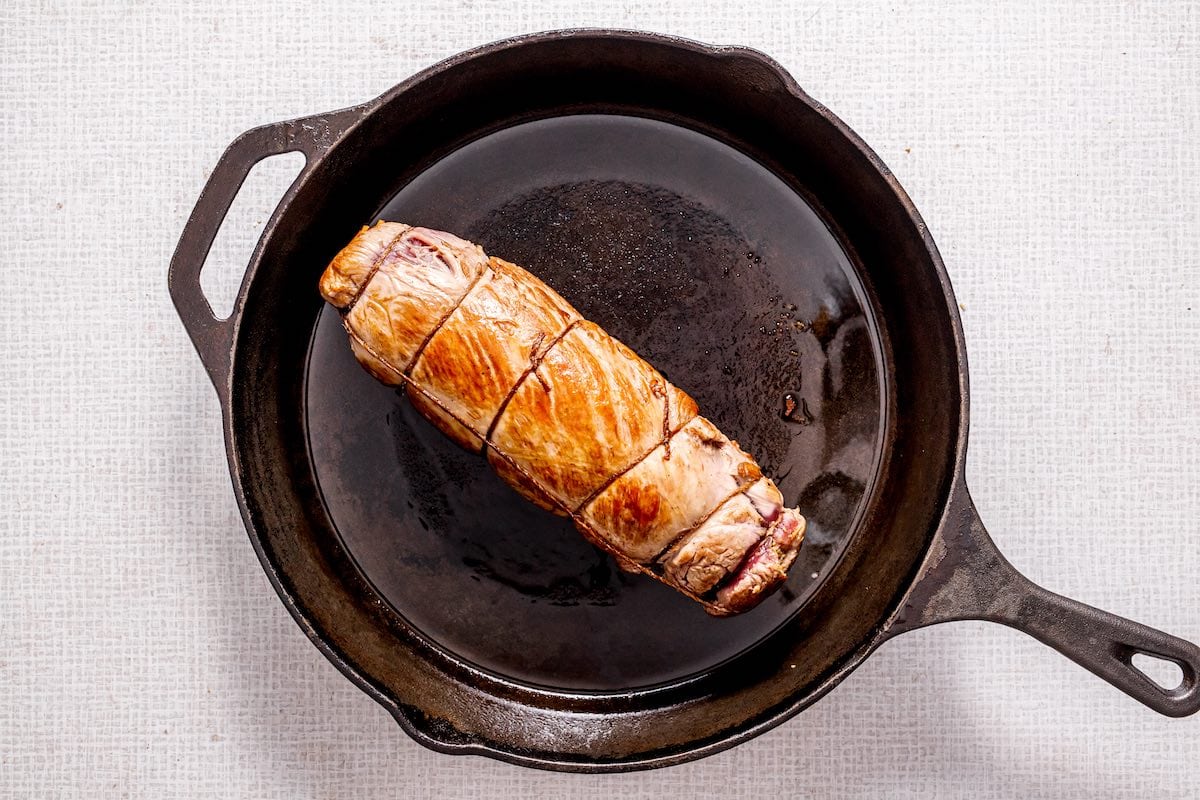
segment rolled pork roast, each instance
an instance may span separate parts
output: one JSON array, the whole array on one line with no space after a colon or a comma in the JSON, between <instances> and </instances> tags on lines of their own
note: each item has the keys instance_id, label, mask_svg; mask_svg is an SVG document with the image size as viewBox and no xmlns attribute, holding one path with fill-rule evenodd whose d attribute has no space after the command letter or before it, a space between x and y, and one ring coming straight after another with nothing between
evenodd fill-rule
<instances>
[{"instance_id":1,"label":"rolled pork roast","mask_svg":"<svg viewBox=\"0 0 1200 800\"><path fill-rule=\"evenodd\" d=\"M403 386L414 406L446 435L465 448L485 455L499 476L530 501L571 519L585 539L610 554L624 570L647 574L701 603L711 615L739 614L758 604L783 582L803 539L806 523L798 511L784 506L779 490L748 454L699 413L696 403L625 345L585 318L549 286L520 267L484 253L480 247L448 233L382 221L359 232L328 266L319 282L322 296L340 311L355 357L373 376L388 385Z\"/></svg>"}]
</instances>

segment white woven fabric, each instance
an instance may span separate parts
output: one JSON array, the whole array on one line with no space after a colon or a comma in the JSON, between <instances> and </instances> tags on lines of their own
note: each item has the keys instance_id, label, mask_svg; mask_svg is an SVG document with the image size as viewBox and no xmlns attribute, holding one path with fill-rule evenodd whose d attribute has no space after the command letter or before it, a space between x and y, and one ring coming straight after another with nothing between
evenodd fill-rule
<instances>
[{"instance_id":1,"label":"white woven fabric","mask_svg":"<svg viewBox=\"0 0 1200 800\"><path fill-rule=\"evenodd\" d=\"M224 463L217 401L166 296L166 266L184 220L224 145L252 125L360 103L446 55L511 34L568 26L633 27L758 48L772 55L876 148L913 197L942 248L962 307L971 360L973 423L969 478L984 518L1004 552L1034 580L1075 597L1200 642L1200 101L1200 11L1194 3L1112 2L1061 4L878 2L847 4L767 0L754 4L665 0L370 2L149 3L76 1L0 3L0 261L5 290L0 331L0 796L16 798L634 797L1194 798L1200 794L1200 717L1171 721L1148 711L1045 647L1003 627L968 622L909 634L887 645L829 697L772 733L696 764L619 777L556 775L423 750L312 648L275 597L244 535Z\"/></svg>"}]
</instances>

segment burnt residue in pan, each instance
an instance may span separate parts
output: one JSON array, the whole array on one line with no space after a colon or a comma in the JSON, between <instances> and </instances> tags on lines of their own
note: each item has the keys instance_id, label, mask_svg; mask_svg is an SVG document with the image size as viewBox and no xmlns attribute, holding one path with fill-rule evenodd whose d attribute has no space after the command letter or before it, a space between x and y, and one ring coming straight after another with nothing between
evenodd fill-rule
<instances>
[{"instance_id":1,"label":"burnt residue in pan","mask_svg":"<svg viewBox=\"0 0 1200 800\"><path fill-rule=\"evenodd\" d=\"M624 573L581 538L569 523L519 498L475 455L460 450L425 421L397 392L376 382L355 363L335 314L326 308L314 335L307 384L309 434L316 474L329 512L348 551L382 596L431 640L489 670L535 684L587 691L648 686L705 671L760 641L798 610L841 550L875 468L880 428L880 390L875 347L848 260L835 239L801 197L750 158L696 132L641 118L589 115L527 123L480 139L432 166L400 191L379 217L450 230L476 241L490 253L520 264L553 286L583 313L636 350L697 400L702 412L751 453L809 519L807 542L785 588L750 613L727 619L710 619L698 605L652 580ZM791 422L781 417L780 399L791 392L797 403Z\"/></svg>"}]
</instances>

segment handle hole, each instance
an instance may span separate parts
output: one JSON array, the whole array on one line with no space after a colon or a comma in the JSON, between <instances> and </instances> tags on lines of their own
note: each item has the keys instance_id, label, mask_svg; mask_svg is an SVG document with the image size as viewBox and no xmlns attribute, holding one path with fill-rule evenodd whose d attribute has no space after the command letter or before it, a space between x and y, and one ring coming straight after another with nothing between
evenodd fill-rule
<instances>
[{"instance_id":1,"label":"handle hole","mask_svg":"<svg viewBox=\"0 0 1200 800\"><path fill-rule=\"evenodd\" d=\"M199 275L200 287L216 317L223 320L230 316L246 269L263 228L281 199L305 165L305 156L297 151L266 157L252 168L224 218Z\"/></svg>"},{"instance_id":2,"label":"handle hole","mask_svg":"<svg viewBox=\"0 0 1200 800\"><path fill-rule=\"evenodd\" d=\"M1132 665L1160 687L1168 692L1178 690L1184 683L1184 674L1182 668L1175 662L1155 656L1139 652L1131 656Z\"/></svg>"}]
</instances>

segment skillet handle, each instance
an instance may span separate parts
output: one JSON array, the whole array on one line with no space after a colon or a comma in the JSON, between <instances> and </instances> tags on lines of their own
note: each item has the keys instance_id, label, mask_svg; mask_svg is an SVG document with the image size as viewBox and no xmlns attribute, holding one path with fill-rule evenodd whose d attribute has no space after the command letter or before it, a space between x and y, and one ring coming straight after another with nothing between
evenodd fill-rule
<instances>
[{"instance_id":1,"label":"skillet handle","mask_svg":"<svg viewBox=\"0 0 1200 800\"><path fill-rule=\"evenodd\" d=\"M1056 650L1159 713L1176 718L1200 711L1200 647L1171 635L1055 594L1034 584L1018 572L996 548L983 525L963 481L958 481L936 539L901 607L884 632L884 638L908 630L942 622L971 619L993 621L1021 630ZM1139 653L1176 663L1184 675L1179 687L1165 689L1132 664L1131 658Z\"/></svg>"},{"instance_id":2,"label":"skillet handle","mask_svg":"<svg viewBox=\"0 0 1200 800\"><path fill-rule=\"evenodd\" d=\"M324 114L266 125L249 130L235 139L223 153L200 195L185 225L170 264L168 286L175 307L219 395L224 399L229 372L233 333L248 281L244 278L232 313L228 319L217 319L201 288L199 277L213 242L230 207L252 168L265 157L291 152L301 152L306 158L305 164L280 202L281 207L324 152L364 115L365 107L360 106ZM258 247L273 226L273 218L265 227Z\"/></svg>"}]
</instances>

